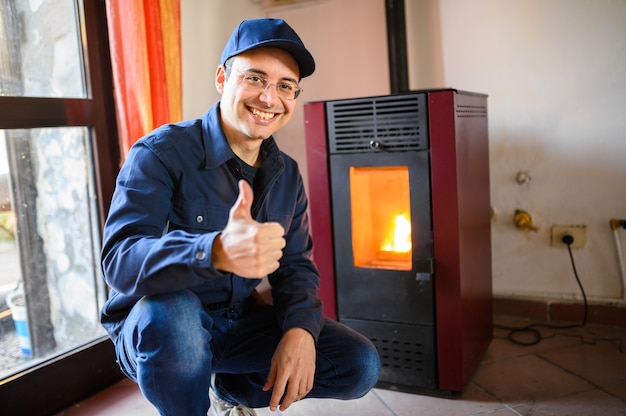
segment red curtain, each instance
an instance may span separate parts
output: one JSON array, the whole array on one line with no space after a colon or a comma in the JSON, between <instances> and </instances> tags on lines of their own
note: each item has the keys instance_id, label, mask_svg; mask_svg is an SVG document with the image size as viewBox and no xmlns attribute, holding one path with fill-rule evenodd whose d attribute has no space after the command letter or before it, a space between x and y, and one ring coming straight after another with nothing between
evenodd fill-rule
<instances>
[{"instance_id":1,"label":"red curtain","mask_svg":"<svg viewBox=\"0 0 626 416\"><path fill-rule=\"evenodd\" d=\"M182 117L181 45L180 26L180 0L118 0L106 2L118 124L121 150L124 158L135 141L156 127L169 122L179 121Z\"/></svg>"}]
</instances>

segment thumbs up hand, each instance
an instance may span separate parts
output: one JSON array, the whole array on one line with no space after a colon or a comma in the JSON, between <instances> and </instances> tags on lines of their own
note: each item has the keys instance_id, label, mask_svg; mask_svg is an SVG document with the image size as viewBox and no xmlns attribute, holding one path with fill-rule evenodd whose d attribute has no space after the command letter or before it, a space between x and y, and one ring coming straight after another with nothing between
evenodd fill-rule
<instances>
[{"instance_id":1,"label":"thumbs up hand","mask_svg":"<svg viewBox=\"0 0 626 416\"><path fill-rule=\"evenodd\" d=\"M246 278L261 278L278 269L282 251L286 244L284 237L285 231L279 223L272 222L268 223L260 223L254 220L251 215L251 208L254 196L252 188L245 180L239 180L239 197L231 208L227 225L221 233L214 240L212 252L212 259L214 267L225 272L231 272Z\"/></svg>"}]
</instances>

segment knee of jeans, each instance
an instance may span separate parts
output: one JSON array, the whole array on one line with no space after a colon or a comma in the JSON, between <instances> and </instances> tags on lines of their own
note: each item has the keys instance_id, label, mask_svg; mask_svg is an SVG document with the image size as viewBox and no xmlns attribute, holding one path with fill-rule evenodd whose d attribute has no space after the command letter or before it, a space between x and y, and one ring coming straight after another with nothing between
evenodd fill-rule
<instances>
[{"instance_id":1,"label":"knee of jeans","mask_svg":"<svg viewBox=\"0 0 626 416\"><path fill-rule=\"evenodd\" d=\"M169 294L164 294L144 297L137 304L133 313L137 317L138 347L147 350L159 349L169 354L186 357L190 360L204 359L210 339L210 319L204 311L200 302L192 292L180 291Z\"/></svg>"},{"instance_id":2,"label":"knee of jeans","mask_svg":"<svg viewBox=\"0 0 626 416\"><path fill-rule=\"evenodd\" d=\"M381 367L381 363L379 355L374 345L365 337L359 336L356 342L344 344L347 352L343 361L344 367L347 376L346 389L342 398L349 399L357 399L367 394L376 384L379 378Z\"/></svg>"},{"instance_id":3,"label":"knee of jeans","mask_svg":"<svg viewBox=\"0 0 626 416\"><path fill-rule=\"evenodd\" d=\"M379 355L375 347L369 343L362 346L362 351L358 354L357 363L355 363L355 369L360 375L360 382L355 384L355 390L353 393L356 398L361 397L368 393L375 385L378 381L381 368L381 363Z\"/></svg>"}]
</instances>

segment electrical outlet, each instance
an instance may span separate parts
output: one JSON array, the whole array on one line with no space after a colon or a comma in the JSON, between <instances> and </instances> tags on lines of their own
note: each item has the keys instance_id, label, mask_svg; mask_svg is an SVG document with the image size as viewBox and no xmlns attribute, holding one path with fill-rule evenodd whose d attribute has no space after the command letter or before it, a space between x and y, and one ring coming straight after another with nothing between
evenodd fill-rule
<instances>
[{"instance_id":1,"label":"electrical outlet","mask_svg":"<svg viewBox=\"0 0 626 416\"><path fill-rule=\"evenodd\" d=\"M554 225L551 229L551 242L552 246L562 246L566 244L562 240L563 236L568 235L572 236L574 238L574 242L569 246L573 249L580 249L584 247L586 243L587 238L586 233L587 230L586 225Z\"/></svg>"}]
</instances>

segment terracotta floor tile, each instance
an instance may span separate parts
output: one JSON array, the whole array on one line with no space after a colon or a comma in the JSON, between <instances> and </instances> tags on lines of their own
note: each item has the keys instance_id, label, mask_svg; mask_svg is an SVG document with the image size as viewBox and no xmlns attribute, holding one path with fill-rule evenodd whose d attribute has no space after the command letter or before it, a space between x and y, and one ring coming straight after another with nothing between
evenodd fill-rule
<instances>
[{"instance_id":1,"label":"terracotta floor tile","mask_svg":"<svg viewBox=\"0 0 626 416\"><path fill-rule=\"evenodd\" d=\"M483 363L513 358L536 353L536 352L545 351L557 348L561 348L566 346L579 345L582 343L580 339L558 335L545 331L541 331L544 336L537 345L527 346L514 344L504 335L499 334L495 335L483 359Z\"/></svg>"},{"instance_id":2,"label":"terracotta floor tile","mask_svg":"<svg viewBox=\"0 0 626 416\"><path fill-rule=\"evenodd\" d=\"M594 388L589 383L533 355L529 355L507 360L482 364L477 370L472 381L481 387L501 401L508 404L529 402L543 400L561 396L571 393L586 391Z\"/></svg>"},{"instance_id":3,"label":"terracotta floor tile","mask_svg":"<svg viewBox=\"0 0 626 416\"><path fill-rule=\"evenodd\" d=\"M529 354L532 352L525 348L512 344L507 338L493 338L484 356L481 364L514 358Z\"/></svg>"},{"instance_id":4,"label":"terracotta floor tile","mask_svg":"<svg viewBox=\"0 0 626 416\"><path fill-rule=\"evenodd\" d=\"M72 406L54 416L99 416L122 415L145 416L158 416L158 413L143 396L135 383L127 379L123 380L104 390L98 394Z\"/></svg>"},{"instance_id":5,"label":"terracotta floor tile","mask_svg":"<svg viewBox=\"0 0 626 416\"><path fill-rule=\"evenodd\" d=\"M604 390L617 397L622 399L626 404L626 382L624 382L617 384L603 387L603 391Z\"/></svg>"},{"instance_id":6,"label":"terracotta floor tile","mask_svg":"<svg viewBox=\"0 0 626 416\"><path fill-rule=\"evenodd\" d=\"M626 415L626 403L600 390L596 389L591 391L583 392L539 402L521 405L514 409L522 416L610 416Z\"/></svg>"},{"instance_id":7,"label":"terracotta floor tile","mask_svg":"<svg viewBox=\"0 0 626 416\"><path fill-rule=\"evenodd\" d=\"M568 331L571 335L584 335L587 340L591 340L593 338L598 338L607 340L611 339L614 340L623 339L623 341L626 341L626 326L621 327L606 325L586 325L585 327L573 329Z\"/></svg>"},{"instance_id":8,"label":"terracotta floor tile","mask_svg":"<svg viewBox=\"0 0 626 416\"><path fill-rule=\"evenodd\" d=\"M574 347L567 347L548 351L538 354L553 363L577 375L586 379L599 386L605 386L624 381L626 381L626 352L621 352L617 346L611 343L605 342L601 342L595 345L585 345Z\"/></svg>"}]
</instances>

